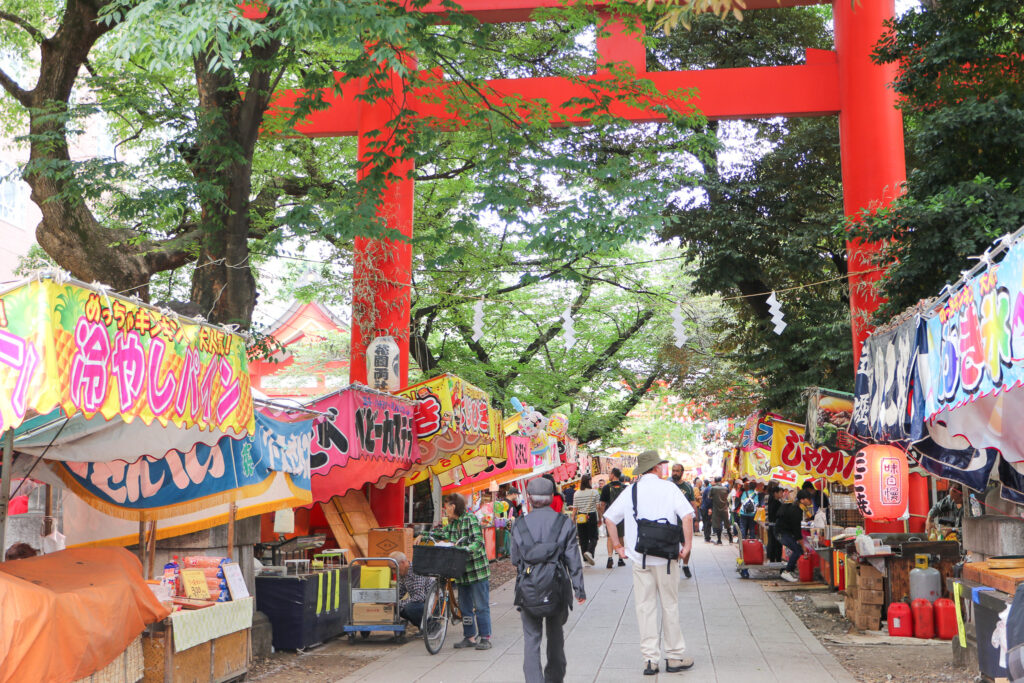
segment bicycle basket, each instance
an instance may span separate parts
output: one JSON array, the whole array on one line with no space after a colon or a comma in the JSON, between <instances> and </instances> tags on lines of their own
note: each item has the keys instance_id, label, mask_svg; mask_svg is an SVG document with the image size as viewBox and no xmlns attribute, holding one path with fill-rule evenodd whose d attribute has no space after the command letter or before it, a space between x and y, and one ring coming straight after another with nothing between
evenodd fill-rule
<instances>
[{"instance_id":1,"label":"bicycle basket","mask_svg":"<svg viewBox=\"0 0 1024 683\"><path fill-rule=\"evenodd\" d=\"M468 550L450 546L438 546L416 545L413 549L413 558L412 565L414 573L424 576L433 576L445 579L461 579L465 574L469 556Z\"/></svg>"}]
</instances>

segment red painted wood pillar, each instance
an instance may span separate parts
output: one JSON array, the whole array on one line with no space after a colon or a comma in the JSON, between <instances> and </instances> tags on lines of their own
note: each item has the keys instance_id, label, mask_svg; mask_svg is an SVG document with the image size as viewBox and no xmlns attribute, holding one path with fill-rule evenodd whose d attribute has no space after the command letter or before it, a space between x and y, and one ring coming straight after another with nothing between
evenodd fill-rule
<instances>
[{"instance_id":1,"label":"red painted wood pillar","mask_svg":"<svg viewBox=\"0 0 1024 683\"><path fill-rule=\"evenodd\" d=\"M850 0L834 0L833 5L840 94L840 143L845 215L853 218L862 212L888 204L897 196L906 177L902 114L896 107L896 97L890 86L896 74L896 65L879 66L873 63L870 56L883 31L883 21L894 16L894 0L873 0L851 4ZM880 279L880 272L850 278L850 294L855 366L859 359L861 346L869 331L865 318L878 308L882 300L865 286ZM868 258L878 250L878 245L852 240L847 245L849 273L871 269Z\"/></svg>"},{"instance_id":2,"label":"red painted wood pillar","mask_svg":"<svg viewBox=\"0 0 1024 683\"><path fill-rule=\"evenodd\" d=\"M377 336L393 336L399 346L401 384L408 383L412 248L408 241L356 238L353 281L350 382L367 384L366 347ZM389 166L385 170L388 177L377 205L377 215L380 223L408 237L412 236L414 199L413 161L399 159L403 152L403 141L393 124L403 100L404 82L399 75L389 72L391 97L361 104L357 152L361 167L359 176L364 179L372 170L369 162L382 149L386 151ZM401 526L404 518L404 484L400 482L369 491L370 505L381 526Z\"/></svg>"}]
</instances>

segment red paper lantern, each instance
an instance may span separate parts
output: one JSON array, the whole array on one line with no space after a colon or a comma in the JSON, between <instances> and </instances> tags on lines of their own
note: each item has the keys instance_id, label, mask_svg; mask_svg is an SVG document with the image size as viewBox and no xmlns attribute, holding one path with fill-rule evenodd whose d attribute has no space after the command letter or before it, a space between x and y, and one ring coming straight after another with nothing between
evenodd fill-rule
<instances>
[{"instance_id":1,"label":"red paper lantern","mask_svg":"<svg viewBox=\"0 0 1024 683\"><path fill-rule=\"evenodd\" d=\"M904 518L907 514L909 502L909 468L905 452L897 447L884 445L870 445L857 452L854 473L854 486L858 507L866 519L881 520L890 520Z\"/></svg>"}]
</instances>

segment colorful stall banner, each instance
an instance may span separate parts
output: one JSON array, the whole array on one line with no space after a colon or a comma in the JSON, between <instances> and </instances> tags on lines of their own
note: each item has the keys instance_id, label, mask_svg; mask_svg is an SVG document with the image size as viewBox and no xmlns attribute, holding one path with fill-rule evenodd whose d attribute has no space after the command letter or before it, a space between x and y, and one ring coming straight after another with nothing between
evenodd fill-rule
<instances>
[{"instance_id":1,"label":"colorful stall banner","mask_svg":"<svg viewBox=\"0 0 1024 683\"><path fill-rule=\"evenodd\" d=\"M924 403L921 391L917 390L915 379L918 369L919 349L924 332L919 316L914 316L891 330L874 333L864 342L855 381L855 402L850 431L854 435L874 440L891 442L920 439L923 435Z\"/></svg>"},{"instance_id":2,"label":"colorful stall banner","mask_svg":"<svg viewBox=\"0 0 1024 683\"><path fill-rule=\"evenodd\" d=\"M77 413L130 422L139 417L143 422L233 432L238 436L254 434L255 425L244 339L215 326L195 323L172 313L97 290L78 282L59 284L49 278L27 282L0 294L0 430L19 426L29 409L45 414L60 406L68 416Z\"/></svg>"},{"instance_id":3,"label":"colorful stall banner","mask_svg":"<svg viewBox=\"0 0 1024 683\"><path fill-rule=\"evenodd\" d=\"M383 479L408 472L415 465L418 452L415 431L415 410L412 402L399 397L364 389L351 387L316 401L311 407L330 416L316 420L311 451L312 488L314 501L322 502L360 488L367 483L375 484Z\"/></svg>"},{"instance_id":4,"label":"colorful stall banner","mask_svg":"<svg viewBox=\"0 0 1024 683\"><path fill-rule=\"evenodd\" d=\"M931 474L963 484L976 491L985 491L993 468L999 454L995 448L973 448L964 436L951 434L945 426L935 423L928 426L928 436L914 443L913 448L910 453L924 470Z\"/></svg>"},{"instance_id":5,"label":"colorful stall banner","mask_svg":"<svg viewBox=\"0 0 1024 683\"><path fill-rule=\"evenodd\" d=\"M937 314L926 321L926 354L921 367L926 415L930 419L943 411L950 411L996 393L1011 391L1024 383L1024 298L1024 244L1018 243L1011 246L1001 261L970 280L958 291L952 294Z\"/></svg>"},{"instance_id":6,"label":"colorful stall banner","mask_svg":"<svg viewBox=\"0 0 1024 683\"><path fill-rule=\"evenodd\" d=\"M415 432L418 442L418 455L416 463L421 466L430 465L436 475L462 464L464 455L468 455L480 446L493 441L504 424L499 413L490 408L489 394L451 374L445 374L401 390L398 394L415 402ZM429 473L421 472L417 475L406 482L412 484L429 477Z\"/></svg>"},{"instance_id":7,"label":"colorful stall banner","mask_svg":"<svg viewBox=\"0 0 1024 683\"><path fill-rule=\"evenodd\" d=\"M796 471L801 474L814 479L822 478L848 486L853 484L855 459L850 452L838 450L834 451L824 448L815 448L804 440L805 426L779 419L774 419L773 430L771 466Z\"/></svg>"},{"instance_id":8,"label":"colorful stall banner","mask_svg":"<svg viewBox=\"0 0 1024 683\"><path fill-rule=\"evenodd\" d=\"M804 482L812 479L796 470L779 467L773 467L770 471L768 478L769 481L774 481L784 486L797 489L801 488Z\"/></svg>"},{"instance_id":9,"label":"colorful stall banner","mask_svg":"<svg viewBox=\"0 0 1024 683\"><path fill-rule=\"evenodd\" d=\"M285 422L258 413L255 417L255 436L237 439L225 436L211 446L199 442L188 453L172 450L161 457L144 456L132 462L121 460L106 462L52 462L51 466L67 487L92 507L114 517L136 520L158 520L189 513L222 503L259 495L269 487L271 478L278 472L285 473L297 505L310 502L309 452L313 434L311 418Z\"/></svg>"},{"instance_id":10,"label":"colorful stall banner","mask_svg":"<svg viewBox=\"0 0 1024 683\"><path fill-rule=\"evenodd\" d=\"M848 432L854 408L854 394L813 387L809 391L809 398L806 419L807 430L804 439L813 446L826 448L830 450L854 450L854 441Z\"/></svg>"},{"instance_id":11,"label":"colorful stall banner","mask_svg":"<svg viewBox=\"0 0 1024 683\"><path fill-rule=\"evenodd\" d=\"M763 415L759 412L753 412L747 419L741 438L739 448L741 452L748 452L760 450L770 453L772 449L772 442L773 434L772 423L776 416L771 414Z\"/></svg>"}]
</instances>

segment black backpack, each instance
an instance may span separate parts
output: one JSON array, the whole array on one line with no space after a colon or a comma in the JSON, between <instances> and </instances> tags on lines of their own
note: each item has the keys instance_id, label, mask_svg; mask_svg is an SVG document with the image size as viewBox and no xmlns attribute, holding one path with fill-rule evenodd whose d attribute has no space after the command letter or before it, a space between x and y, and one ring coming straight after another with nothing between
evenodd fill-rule
<instances>
[{"instance_id":1,"label":"black backpack","mask_svg":"<svg viewBox=\"0 0 1024 683\"><path fill-rule=\"evenodd\" d=\"M638 482L633 484L632 493L633 514L637 525L637 539L634 551L643 554L642 567L646 569L646 556L650 555L668 560L667 565L667 573L671 573L672 560L678 559L682 534L682 526L678 521L674 523L663 518L658 520L638 519L637 514L637 492Z\"/></svg>"},{"instance_id":2,"label":"black backpack","mask_svg":"<svg viewBox=\"0 0 1024 683\"><path fill-rule=\"evenodd\" d=\"M624 483L620 481L612 481L607 484L609 491L609 507L611 506L626 487Z\"/></svg>"},{"instance_id":3,"label":"black backpack","mask_svg":"<svg viewBox=\"0 0 1024 683\"><path fill-rule=\"evenodd\" d=\"M551 540L540 543L535 542L524 518L514 525L512 534L517 534L522 566L518 568L513 604L530 616L537 618L551 617L561 613L571 602L571 585L567 571L561 561L562 550L557 541L568 518L565 514L557 514L558 520L553 527Z\"/></svg>"},{"instance_id":4,"label":"black backpack","mask_svg":"<svg viewBox=\"0 0 1024 683\"><path fill-rule=\"evenodd\" d=\"M741 513L746 516L750 516L755 514L756 510L756 505L753 497L747 497L745 501L741 504Z\"/></svg>"}]
</instances>

